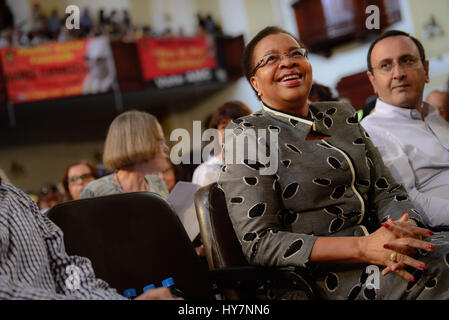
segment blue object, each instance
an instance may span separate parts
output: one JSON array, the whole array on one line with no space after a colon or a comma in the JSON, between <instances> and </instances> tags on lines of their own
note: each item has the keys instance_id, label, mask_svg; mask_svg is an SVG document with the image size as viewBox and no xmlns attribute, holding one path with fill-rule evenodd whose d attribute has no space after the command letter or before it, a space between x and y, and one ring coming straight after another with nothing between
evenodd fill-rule
<instances>
[{"instance_id":1,"label":"blue object","mask_svg":"<svg viewBox=\"0 0 449 320\"><path fill-rule=\"evenodd\" d=\"M162 285L167 288L170 289L171 294L175 297L180 297L184 298L184 293L179 289L175 286L175 282L173 278L171 277L168 278L162 281Z\"/></svg>"},{"instance_id":2,"label":"blue object","mask_svg":"<svg viewBox=\"0 0 449 320\"><path fill-rule=\"evenodd\" d=\"M124 290L124 296L129 299L131 299L137 296L137 293L135 289L133 288L128 289Z\"/></svg>"},{"instance_id":3,"label":"blue object","mask_svg":"<svg viewBox=\"0 0 449 320\"><path fill-rule=\"evenodd\" d=\"M151 285L148 285L143 288L143 292L147 292L146 291L151 289L155 289L157 287L153 284L149 284Z\"/></svg>"},{"instance_id":4,"label":"blue object","mask_svg":"<svg viewBox=\"0 0 449 320\"><path fill-rule=\"evenodd\" d=\"M162 281L162 284L163 286L168 288L175 285L174 279L171 277L168 278Z\"/></svg>"}]
</instances>

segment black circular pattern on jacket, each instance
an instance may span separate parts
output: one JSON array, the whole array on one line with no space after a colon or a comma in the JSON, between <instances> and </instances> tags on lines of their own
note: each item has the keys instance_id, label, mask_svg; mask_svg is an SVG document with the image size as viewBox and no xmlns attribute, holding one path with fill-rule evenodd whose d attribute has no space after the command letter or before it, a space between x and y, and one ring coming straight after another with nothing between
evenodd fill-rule
<instances>
[{"instance_id":1,"label":"black circular pattern on jacket","mask_svg":"<svg viewBox=\"0 0 449 320\"><path fill-rule=\"evenodd\" d=\"M286 213L284 217L284 224L286 225L290 225L297 221L298 215L298 214L290 211Z\"/></svg>"},{"instance_id":2,"label":"black circular pattern on jacket","mask_svg":"<svg viewBox=\"0 0 449 320\"><path fill-rule=\"evenodd\" d=\"M285 188L283 193L282 195L283 199L289 199L293 197L297 192L299 188L299 184L295 182L291 183Z\"/></svg>"},{"instance_id":3,"label":"black circular pattern on jacket","mask_svg":"<svg viewBox=\"0 0 449 320\"><path fill-rule=\"evenodd\" d=\"M337 109L333 107L333 108L328 109L327 111L326 109L326 114L331 115L331 116L335 114L337 110Z\"/></svg>"},{"instance_id":4,"label":"black circular pattern on jacket","mask_svg":"<svg viewBox=\"0 0 449 320\"><path fill-rule=\"evenodd\" d=\"M355 300L361 291L361 287L362 288L360 285L356 285L356 286L352 288L349 294L348 299L349 300Z\"/></svg>"},{"instance_id":5,"label":"black circular pattern on jacket","mask_svg":"<svg viewBox=\"0 0 449 320\"><path fill-rule=\"evenodd\" d=\"M258 181L257 177L244 177L244 182L248 185L253 186L257 185Z\"/></svg>"},{"instance_id":6,"label":"black circular pattern on jacket","mask_svg":"<svg viewBox=\"0 0 449 320\"><path fill-rule=\"evenodd\" d=\"M284 256L283 257L287 259L288 258L296 253L300 250L303 245L303 240L301 239L297 239L299 240L294 241L288 248L284 254Z\"/></svg>"},{"instance_id":7,"label":"black circular pattern on jacket","mask_svg":"<svg viewBox=\"0 0 449 320\"><path fill-rule=\"evenodd\" d=\"M337 169L341 168L342 165L341 164L339 160L333 157L328 157L327 160L328 163L332 168Z\"/></svg>"},{"instance_id":8,"label":"black circular pattern on jacket","mask_svg":"<svg viewBox=\"0 0 449 320\"><path fill-rule=\"evenodd\" d=\"M408 196L404 195L396 195L395 198L395 200L401 202L399 201L404 201L408 200Z\"/></svg>"},{"instance_id":9,"label":"black circular pattern on jacket","mask_svg":"<svg viewBox=\"0 0 449 320\"><path fill-rule=\"evenodd\" d=\"M313 184L314 183L320 186L324 186L326 187L330 185L331 184L331 180L326 178L317 178L313 180Z\"/></svg>"},{"instance_id":10,"label":"black circular pattern on jacket","mask_svg":"<svg viewBox=\"0 0 449 320\"><path fill-rule=\"evenodd\" d=\"M335 291L337 288L339 284L339 281L337 276L335 273L329 272L331 273L328 273L325 279L325 284L327 289L331 292Z\"/></svg>"},{"instance_id":11,"label":"black circular pattern on jacket","mask_svg":"<svg viewBox=\"0 0 449 320\"><path fill-rule=\"evenodd\" d=\"M412 274L415 280L414 282L408 282L407 288L406 291L410 291L420 279L422 277L423 273L421 270L414 270L416 271Z\"/></svg>"},{"instance_id":12,"label":"black circular pattern on jacket","mask_svg":"<svg viewBox=\"0 0 449 320\"><path fill-rule=\"evenodd\" d=\"M254 218L262 216L265 212L266 208L266 204L264 203L258 203L249 209L248 214L250 218Z\"/></svg>"},{"instance_id":13,"label":"black circular pattern on jacket","mask_svg":"<svg viewBox=\"0 0 449 320\"><path fill-rule=\"evenodd\" d=\"M357 145L363 145L365 144L362 138L358 138L352 142L354 143L352 144Z\"/></svg>"},{"instance_id":14,"label":"black circular pattern on jacket","mask_svg":"<svg viewBox=\"0 0 449 320\"><path fill-rule=\"evenodd\" d=\"M435 278L433 278L428 281L427 282L425 285L425 286L427 289L431 289L435 287L437 283L437 279Z\"/></svg>"},{"instance_id":15,"label":"black circular pattern on jacket","mask_svg":"<svg viewBox=\"0 0 449 320\"><path fill-rule=\"evenodd\" d=\"M365 287L364 292L364 297L368 300L375 300L376 298L376 292L374 288L370 287L371 288Z\"/></svg>"},{"instance_id":16,"label":"black circular pattern on jacket","mask_svg":"<svg viewBox=\"0 0 449 320\"><path fill-rule=\"evenodd\" d=\"M250 241L248 242L255 240L257 238L257 234L254 232L250 232L252 233L248 233L244 235L243 240L246 241Z\"/></svg>"},{"instance_id":17,"label":"black circular pattern on jacket","mask_svg":"<svg viewBox=\"0 0 449 320\"><path fill-rule=\"evenodd\" d=\"M265 165L262 164L258 161L253 161L248 159L244 159L243 161L244 165L245 165L251 169L256 170L256 171L262 168L265 168Z\"/></svg>"},{"instance_id":18,"label":"black circular pattern on jacket","mask_svg":"<svg viewBox=\"0 0 449 320\"><path fill-rule=\"evenodd\" d=\"M329 228L329 232L335 232L340 230L344 223L344 220L340 218L337 218L333 220L332 221Z\"/></svg>"},{"instance_id":19,"label":"black circular pattern on jacket","mask_svg":"<svg viewBox=\"0 0 449 320\"><path fill-rule=\"evenodd\" d=\"M296 127L296 126L299 122L299 121L292 118L290 118L289 121L292 126Z\"/></svg>"},{"instance_id":20,"label":"black circular pattern on jacket","mask_svg":"<svg viewBox=\"0 0 449 320\"><path fill-rule=\"evenodd\" d=\"M245 122L242 124L243 126L248 128L253 126L254 125L248 122Z\"/></svg>"},{"instance_id":21,"label":"black circular pattern on jacket","mask_svg":"<svg viewBox=\"0 0 449 320\"><path fill-rule=\"evenodd\" d=\"M325 117L324 122L325 128L326 126L329 130L331 128L333 124L333 120L329 117Z\"/></svg>"},{"instance_id":22,"label":"black circular pattern on jacket","mask_svg":"<svg viewBox=\"0 0 449 320\"><path fill-rule=\"evenodd\" d=\"M287 159L282 161L283 165L287 168L290 166L291 162L291 160Z\"/></svg>"},{"instance_id":23,"label":"black circular pattern on jacket","mask_svg":"<svg viewBox=\"0 0 449 320\"><path fill-rule=\"evenodd\" d=\"M329 206L323 209L328 213L335 215L338 215L343 213L343 209L337 206Z\"/></svg>"},{"instance_id":24,"label":"black circular pattern on jacket","mask_svg":"<svg viewBox=\"0 0 449 320\"><path fill-rule=\"evenodd\" d=\"M298 148L291 144L285 144L286 147L292 151L299 154L303 154L302 153Z\"/></svg>"},{"instance_id":25,"label":"black circular pattern on jacket","mask_svg":"<svg viewBox=\"0 0 449 320\"><path fill-rule=\"evenodd\" d=\"M315 119L319 121L321 121L324 117L324 113L322 112L320 112L316 114Z\"/></svg>"},{"instance_id":26,"label":"black circular pattern on jacket","mask_svg":"<svg viewBox=\"0 0 449 320\"><path fill-rule=\"evenodd\" d=\"M353 116L346 119L347 124L358 124L358 115L356 112Z\"/></svg>"},{"instance_id":27,"label":"black circular pattern on jacket","mask_svg":"<svg viewBox=\"0 0 449 320\"><path fill-rule=\"evenodd\" d=\"M232 197L230 201L233 204L239 204L243 203L244 200L243 197Z\"/></svg>"},{"instance_id":28,"label":"black circular pattern on jacket","mask_svg":"<svg viewBox=\"0 0 449 320\"><path fill-rule=\"evenodd\" d=\"M360 186L369 187L371 183L370 182L369 180L364 179L359 181L358 182L358 183Z\"/></svg>"},{"instance_id":29,"label":"black circular pattern on jacket","mask_svg":"<svg viewBox=\"0 0 449 320\"><path fill-rule=\"evenodd\" d=\"M237 119L233 119L232 122L238 125L239 124L243 122L243 119L239 118Z\"/></svg>"},{"instance_id":30,"label":"black circular pattern on jacket","mask_svg":"<svg viewBox=\"0 0 449 320\"><path fill-rule=\"evenodd\" d=\"M336 187L331 195L331 198L334 200L336 200L342 197L346 191L346 187L347 188L345 185L341 185L341 186Z\"/></svg>"},{"instance_id":31,"label":"black circular pattern on jacket","mask_svg":"<svg viewBox=\"0 0 449 320\"><path fill-rule=\"evenodd\" d=\"M382 177L378 179L375 184L377 188L383 190L383 189L387 189L389 186L388 181L384 178Z\"/></svg>"}]
</instances>

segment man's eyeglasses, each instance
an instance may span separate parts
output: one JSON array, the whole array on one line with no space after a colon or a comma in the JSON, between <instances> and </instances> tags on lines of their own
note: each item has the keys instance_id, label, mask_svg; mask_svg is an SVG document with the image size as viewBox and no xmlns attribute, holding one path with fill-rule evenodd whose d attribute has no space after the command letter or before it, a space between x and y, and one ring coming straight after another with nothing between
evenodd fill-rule
<instances>
[{"instance_id":1,"label":"man's eyeglasses","mask_svg":"<svg viewBox=\"0 0 449 320\"><path fill-rule=\"evenodd\" d=\"M308 53L307 49L303 48L297 48L285 53L281 54L277 53L268 54L266 55L258 62L253 70L252 75L254 75L258 69L263 67L267 65L272 66L277 65L281 60L283 55L285 55L290 59L297 61L301 60L302 59L307 58L308 54Z\"/></svg>"},{"instance_id":2,"label":"man's eyeglasses","mask_svg":"<svg viewBox=\"0 0 449 320\"><path fill-rule=\"evenodd\" d=\"M391 72L396 64L400 66L401 68L406 69L415 68L419 65L420 59L417 58L412 56L404 56L399 59L398 64L393 61L385 61L380 63L378 67L373 67L373 69L378 70L382 73L387 74Z\"/></svg>"},{"instance_id":3,"label":"man's eyeglasses","mask_svg":"<svg viewBox=\"0 0 449 320\"><path fill-rule=\"evenodd\" d=\"M87 173L79 176L75 176L69 177L69 183L75 183L80 180L83 181L86 179L92 178L94 176L90 173Z\"/></svg>"}]
</instances>

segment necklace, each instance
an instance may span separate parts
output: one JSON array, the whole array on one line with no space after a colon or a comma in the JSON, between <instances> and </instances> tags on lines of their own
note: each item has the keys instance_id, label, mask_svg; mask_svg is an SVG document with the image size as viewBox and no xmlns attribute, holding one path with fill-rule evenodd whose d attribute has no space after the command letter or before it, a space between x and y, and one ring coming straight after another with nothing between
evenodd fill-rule
<instances>
[{"instance_id":1,"label":"necklace","mask_svg":"<svg viewBox=\"0 0 449 320\"><path fill-rule=\"evenodd\" d=\"M117 170L114 174L116 179L118 183L118 185L123 192L125 192L125 191L122 186L120 180L118 176L118 172Z\"/></svg>"}]
</instances>

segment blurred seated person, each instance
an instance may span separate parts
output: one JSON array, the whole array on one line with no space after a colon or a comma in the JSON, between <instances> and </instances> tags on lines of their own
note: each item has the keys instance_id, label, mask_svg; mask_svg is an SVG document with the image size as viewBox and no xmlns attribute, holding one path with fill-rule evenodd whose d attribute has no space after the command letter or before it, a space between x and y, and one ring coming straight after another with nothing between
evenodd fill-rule
<instances>
[{"instance_id":1,"label":"blurred seated person","mask_svg":"<svg viewBox=\"0 0 449 320\"><path fill-rule=\"evenodd\" d=\"M426 99L426 102L437 107L438 108L438 112L441 117L447 121L449 121L449 105L447 104L448 96L448 92L446 92L439 90L432 90L428 95Z\"/></svg>"},{"instance_id":2,"label":"blurred seated person","mask_svg":"<svg viewBox=\"0 0 449 320\"><path fill-rule=\"evenodd\" d=\"M52 184L47 184L42 187L39 194L38 206L42 213L44 213L54 206L58 204L63 202L63 197L61 193L59 191L56 185Z\"/></svg>"},{"instance_id":3,"label":"blurred seated person","mask_svg":"<svg viewBox=\"0 0 449 320\"><path fill-rule=\"evenodd\" d=\"M329 101L338 101L338 99L333 96L332 91L330 88L324 85L314 82L312 85L310 92L309 97L310 102Z\"/></svg>"},{"instance_id":4,"label":"blurred seated person","mask_svg":"<svg viewBox=\"0 0 449 320\"><path fill-rule=\"evenodd\" d=\"M231 101L225 103L216 110L209 122L208 129L214 129L218 130L220 139L219 144L221 150L221 147L224 135L225 129L231 120L235 120L241 117L251 114L249 107L242 102L238 101ZM221 153L218 155L211 155L207 161L199 165L195 170L193 174L192 182L201 186L205 186L217 181L218 176L223 165L223 158Z\"/></svg>"},{"instance_id":5,"label":"blurred seated person","mask_svg":"<svg viewBox=\"0 0 449 320\"><path fill-rule=\"evenodd\" d=\"M224 192L229 215L245 256L250 264L268 267L302 267L313 279L319 298L336 300L442 299L449 299L449 269L447 259L449 248L449 234L445 232L434 233L427 228L421 216L408 199L405 189L394 180L376 148L358 122L355 109L344 102L323 102L309 103L308 98L313 79L312 67L305 47L293 35L277 27L267 27L261 31L248 43L243 54L243 70L247 79L261 101L261 110L228 125L224 142L225 169L219 175L218 184ZM252 144L266 145L267 150L274 143L276 152L270 154L270 159L259 158L259 152L239 152L244 159L230 157L231 151L238 142L248 147ZM294 289L272 291L272 297L276 299L296 299L301 297ZM263 144L252 132L262 130L276 133L277 140L265 139ZM371 267L378 268L377 285L367 280Z\"/></svg>"},{"instance_id":6,"label":"blurred seated person","mask_svg":"<svg viewBox=\"0 0 449 320\"><path fill-rule=\"evenodd\" d=\"M62 183L64 188L66 200L77 200L81 198L81 194L86 185L90 182L94 180L100 178L94 165L88 161L81 160L68 165L65 171Z\"/></svg>"},{"instance_id":7,"label":"blurred seated person","mask_svg":"<svg viewBox=\"0 0 449 320\"><path fill-rule=\"evenodd\" d=\"M169 192L171 192L177 182L181 181L190 182L192 179L192 174L190 171L189 165L181 163L178 165L174 165L168 157L167 159L165 169L157 173L163 179L167 186Z\"/></svg>"},{"instance_id":8,"label":"blurred seated person","mask_svg":"<svg viewBox=\"0 0 449 320\"><path fill-rule=\"evenodd\" d=\"M103 155L103 162L106 168L112 171L113 173L91 182L85 187L80 198L87 198L125 192L150 191L158 194L167 199L169 193L165 182L156 174L165 168L169 150L166 144L162 129L157 119L152 115L146 112L133 110L122 113L113 120L108 131L105 143Z\"/></svg>"},{"instance_id":9,"label":"blurred seated person","mask_svg":"<svg viewBox=\"0 0 449 320\"><path fill-rule=\"evenodd\" d=\"M0 237L1 241L0 252L0 300L125 300L126 298L119 294L104 281L95 277L94 271L90 262L87 258L76 256L70 256L66 253L61 229L39 211L35 203L21 190L11 185L4 183L0 177ZM135 300L181 300L172 296L167 288L158 288L146 291ZM73 273L67 271L69 266L78 268L79 286L76 290L68 284Z\"/></svg>"}]
</instances>

